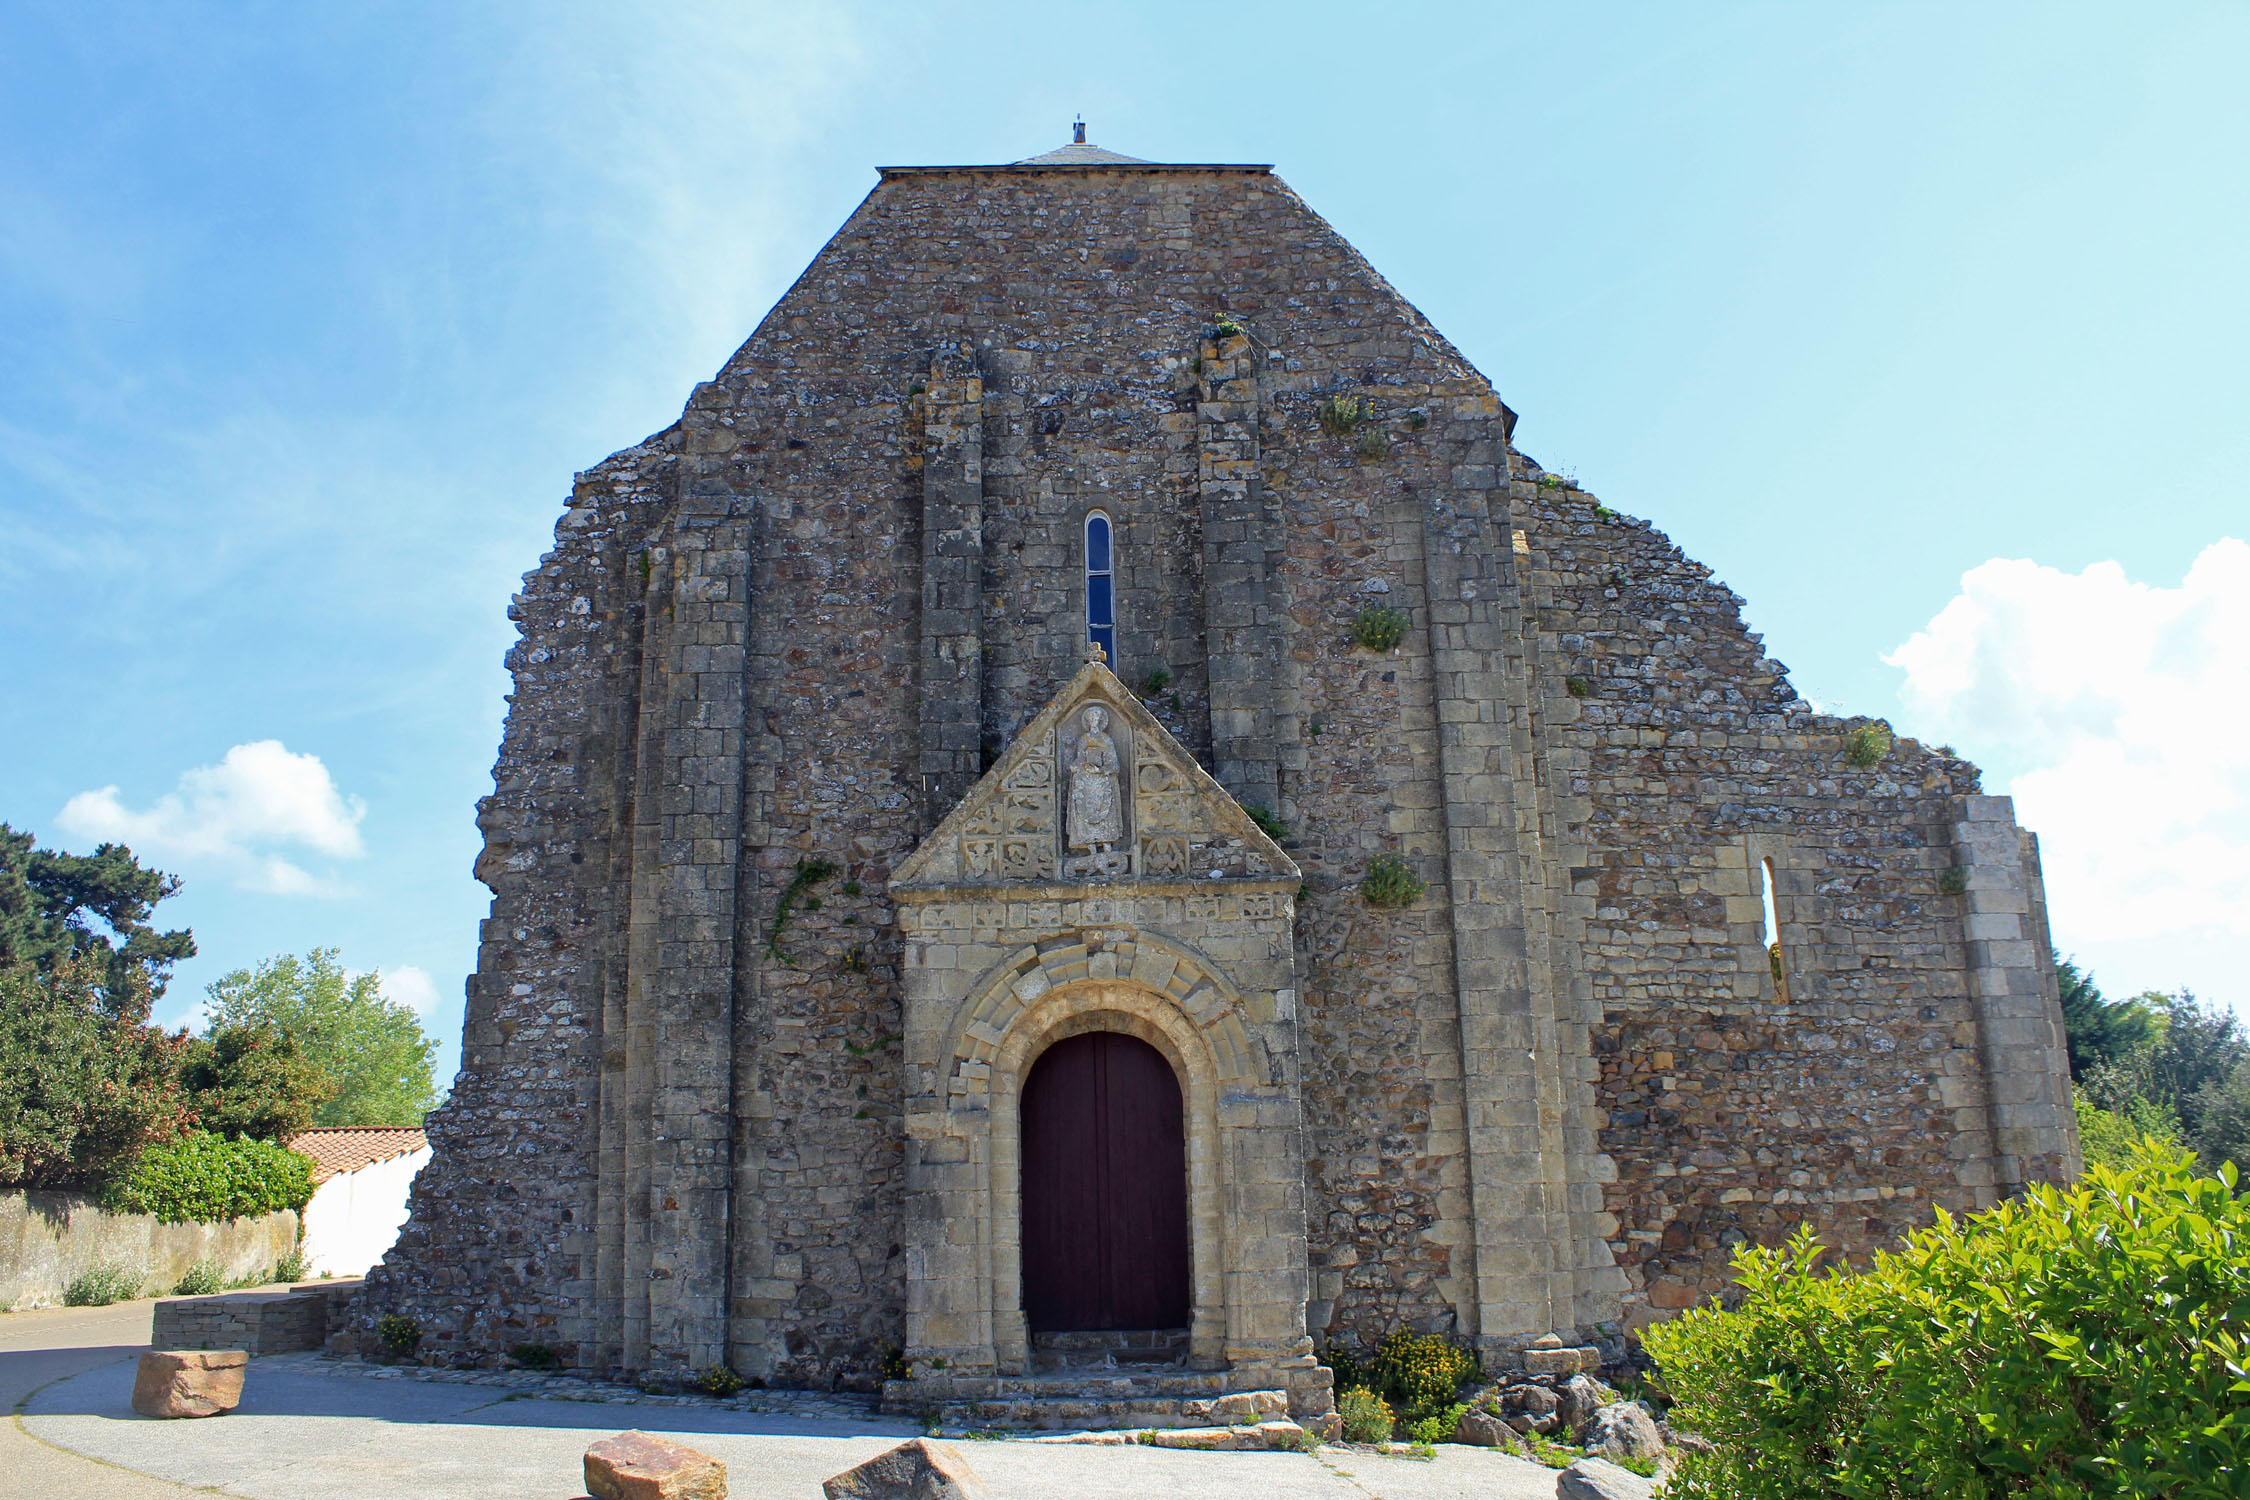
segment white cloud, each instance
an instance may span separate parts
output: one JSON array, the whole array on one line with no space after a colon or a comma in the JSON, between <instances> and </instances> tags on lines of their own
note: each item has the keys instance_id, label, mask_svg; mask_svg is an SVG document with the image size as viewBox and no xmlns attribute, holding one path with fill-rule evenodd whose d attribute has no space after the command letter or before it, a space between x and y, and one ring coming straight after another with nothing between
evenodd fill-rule
<instances>
[{"instance_id":1,"label":"white cloud","mask_svg":"<svg viewBox=\"0 0 2250 1500\"><path fill-rule=\"evenodd\" d=\"M398 965L377 970L380 988L385 998L409 1006L418 1016L428 1018L439 1003L437 989L430 975L417 965Z\"/></svg>"},{"instance_id":2,"label":"white cloud","mask_svg":"<svg viewBox=\"0 0 2250 1500\"><path fill-rule=\"evenodd\" d=\"M2250 937L2250 543L2226 538L2205 549L2176 589L2133 582L2114 561L2072 575L2025 560L1993 559L1964 574L1960 593L1884 661L1905 671L1906 722L1926 739L1949 741L2011 777L2019 820L2040 834L2055 932L2062 945Z\"/></svg>"},{"instance_id":3,"label":"white cloud","mask_svg":"<svg viewBox=\"0 0 2250 1500\"><path fill-rule=\"evenodd\" d=\"M83 839L126 843L143 859L166 863L201 864L221 870L242 888L284 895L328 895L339 891L334 880L311 873L280 851L296 848L335 858L358 858L364 851L359 826L366 813L360 798L342 796L318 755L292 753L279 741L267 740L233 746L218 765L193 768L182 775L177 789L139 811L126 806L116 785L77 794L67 802L56 819L64 831Z\"/></svg>"}]
</instances>

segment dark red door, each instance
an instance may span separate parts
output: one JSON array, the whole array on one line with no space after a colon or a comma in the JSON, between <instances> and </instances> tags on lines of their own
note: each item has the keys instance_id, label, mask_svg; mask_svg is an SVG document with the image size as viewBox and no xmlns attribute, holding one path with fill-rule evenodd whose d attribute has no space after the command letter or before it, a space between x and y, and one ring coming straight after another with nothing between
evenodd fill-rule
<instances>
[{"instance_id":1,"label":"dark red door","mask_svg":"<svg viewBox=\"0 0 2250 1500\"><path fill-rule=\"evenodd\" d=\"M1025 1083L1021 1106L1024 1311L1033 1332L1176 1328L1188 1325L1189 1289L1184 1120L1180 1087L1169 1063L1154 1047L1129 1036L1098 1031L1066 1039L1039 1056Z\"/></svg>"}]
</instances>

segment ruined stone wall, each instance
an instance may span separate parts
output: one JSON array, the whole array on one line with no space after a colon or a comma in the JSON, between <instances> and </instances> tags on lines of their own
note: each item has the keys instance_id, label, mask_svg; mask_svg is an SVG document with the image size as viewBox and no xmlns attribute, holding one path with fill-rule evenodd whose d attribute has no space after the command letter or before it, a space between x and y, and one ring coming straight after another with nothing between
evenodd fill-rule
<instances>
[{"instance_id":1,"label":"ruined stone wall","mask_svg":"<svg viewBox=\"0 0 2250 1500\"><path fill-rule=\"evenodd\" d=\"M1850 764L1849 734L1866 723L1813 713L1740 622L1740 601L1653 529L1534 469L1513 488L1525 524L1538 632L1553 659L1551 758L1582 812L1567 850L1571 929L1599 1019L1592 1041L1600 1072L1601 1145L1619 1174L1604 1192L1613 1250L1632 1284L1624 1303L1630 1323L1664 1316L1725 1288L1730 1247L1746 1239L1772 1244L1809 1219L1832 1247L1861 1256L1930 1218L1933 1208L1976 1209L2028 1176L1997 1159L1987 1109L1988 1018L1980 1014L1965 919L1967 862L1951 831L1965 803L1984 805L1973 765L1902 738L1870 767ZM2066 1100L2043 1121L2045 1152L2029 1180L2075 1171ZM1760 891L1771 862L1783 969L1777 982L1764 942ZM2011 938L2045 952L2044 913L2033 916L2019 877ZM2051 985L2025 1011L2060 1041ZM2025 1065L2044 1079L2053 1066L2042 1052Z\"/></svg>"},{"instance_id":2,"label":"ruined stone wall","mask_svg":"<svg viewBox=\"0 0 2250 1500\"><path fill-rule=\"evenodd\" d=\"M460 1073L425 1127L445 1170L418 1174L410 1195L410 1220L337 1338L342 1347L370 1347L375 1319L394 1310L420 1323L435 1358L483 1360L515 1343L546 1343L574 1359L593 1355L597 1131L606 1043L615 1053L621 1039L604 1022L606 987L624 958L620 886L630 868L629 823L646 601L661 567L661 536L677 484L671 444L661 435L581 475L550 551L508 608L522 635L508 655L515 688L492 793L477 809L486 842L475 872L495 892L491 915L481 924L478 971L469 979Z\"/></svg>"}]
</instances>

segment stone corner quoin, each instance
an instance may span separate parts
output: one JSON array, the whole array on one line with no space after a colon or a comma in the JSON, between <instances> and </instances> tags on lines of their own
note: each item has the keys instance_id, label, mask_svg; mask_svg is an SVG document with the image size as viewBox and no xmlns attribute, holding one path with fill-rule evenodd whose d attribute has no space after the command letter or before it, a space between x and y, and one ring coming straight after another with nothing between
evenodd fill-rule
<instances>
[{"instance_id":1,"label":"stone corner quoin","mask_svg":"<svg viewBox=\"0 0 2250 1500\"><path fill-rule=\"evenodd\" d=\"M1602 1346L1719 1290L1731 1245L1810 1223L1849 1254L2078 1167L2036 844L1966 762L1902 739L1864 766L1847 721L1812 712L1742 624L1739 599L1648 524L1613 512L1512 447L1513 412L1437 331L1268 169L1087 161L890 171L675 425L580 474L549 551L514 600L513 695L476 871L495 894L469 989L462 1064L402 1234L338 1341L371 1349L384 1314L414 1319L426 1359L488 1365L531 1343L590 1373L675 1382L718 1362L769 1382L872 1389L903 1360L962 1381L1024 1375L1042 1348L1022 1284L1061 1208L1032 1169L1024 1087L1047 1045L1092 1029L1134 1036L1172 1065L1184 1115L1187 1367L1226 1389L1307 1391L1311 1351L1409 1327L1453 1333L1506 1363L1543 1335ZM1423 889L1403 905L1374 905L1360 890L1377 855L1401 858ZM1395 647L1360 644L1371 605L1405 617Z\"/></svg>"}]
</instances>

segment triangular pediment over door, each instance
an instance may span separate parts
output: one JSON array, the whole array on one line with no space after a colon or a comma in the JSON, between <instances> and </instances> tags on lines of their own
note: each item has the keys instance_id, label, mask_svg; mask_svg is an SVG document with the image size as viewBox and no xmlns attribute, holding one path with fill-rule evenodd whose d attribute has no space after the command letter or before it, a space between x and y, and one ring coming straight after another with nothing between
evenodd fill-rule
<instances>
[{"instance_id":1,"label":"triangular pediment over door","mask_svg":"<svg viewBox=\"0 0 2250 1500\"><path fill-rule=\"evenodd\" d=\"M1022 730L997 761L893 875L892 888L1081 885L1117 882L1300 878L1297 866L1101 661L1089 661Z\"/></svg>"}]
</instances>

